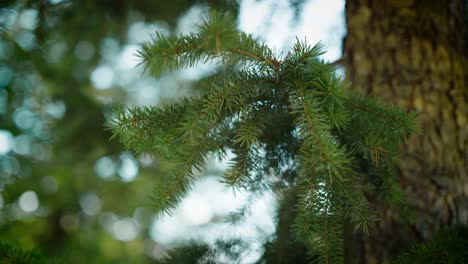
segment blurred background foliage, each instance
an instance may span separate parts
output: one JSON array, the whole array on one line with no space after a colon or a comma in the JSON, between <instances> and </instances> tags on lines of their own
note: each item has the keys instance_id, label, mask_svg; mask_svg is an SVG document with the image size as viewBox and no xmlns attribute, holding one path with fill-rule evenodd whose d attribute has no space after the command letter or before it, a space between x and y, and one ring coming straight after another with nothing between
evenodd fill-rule
<instances>
[{"instance_id":1,"label":"blurred background foliage","mask_svg":"<svg viewBox=\"0 0 468 264\"><path fill-rule=\"evenodd\" d=\"M108 0L98 1L85 0L79 1L56 0L26 1L2 1L0 6L0 240L25 249L37 249L46 256L58 256L70 263L146 263L161 255L155 242L150 238L149 229L153 219L151 207L145 206L157 178L157 166L148 158L136 158L124 150L117 140L109 141L110 133L105 127L115 106L155 104L172 94L155 94L146 77L142 77L141 72L130 71L138 64L133 56L139 44L157 30L167 34L182 31L190 24L190 18L180 22L180 16L198 16L189 12L193 6L210 7L237 12L236 2L175 0L171 1ZM182 81L174 81L173 93L182 93L187 84Z\"/></svg>"},{"instance_id":2,"label":"blurred background foliage","mask_svg":"<svg viewBox=\"0 0 468 264\"><path fill-rule=\"evenodd\" d=\"M173 223L161 222L158 230L187 237L184 241L162 241L154 238L154 215L147 196L158 186L158 163L147 156L137 157L125 151L117 140L109 140L111 133L105 129L116 107L154 105L174 97L192 93L191 84L207 75L209 68L168 73L156 80L143 75L135 55L142 42L148 40L155 31L165 35L191 32L208 7L240 14L241 8L236 0L174 0L170 1L108 0L0 0L0 243L0 257L16 248L22 257L29 258L40 252L50 264L50 257L57 257L68 263L153 263L171 249L191 238L190 230ZM268 206L258 203L258 194L244 195L243 202L252 206L240 206L233 214L213 215L209 220L212 226L221 225L227 220L235 222L247 215L255 214L250 229L238 228L235 234L265 233L263 237L251 237L248 242L235 239L216 241L219 232L213 235L205 225L200 225L198 232L211 237L210 246L203 241L195 241L171 251L172 260L157 260L160 263L196 263L199 258L208 263L216 263L215 259L230 263L240 258L245 260L244 252L252 251L251 243L259 250L253 256L261 263L270 263L279 257L303 264L315 256L306 256L304 245L300 244L289 230L295 211L291 209L296 200L293 190L282 197L276 208L274 194ZM251 18L268 17L265 25L247 25L247 31L260 30L272 44L280 47L296 36L304 36L306 32L313 34L308 41L320 35L325 45L328 37L341 44L345 29L325 27L325 20L343 20L343 14L338 18L332 16L331 8L320 9L312 4L306 9L303 0L269 1L271 5L253 14ZM367 32L365 27L375 28L366 22L353 24L357 27L347 30L377 40L375 32ZM430 244L413 248L416 257L425 256L428 249L445 254L445 249ZM213 191L217 178L208 176L198 187L205 195ZM341 47L326 45L331 56L325 59L340 63ZM211 200L209 202L224 208L229 203L239 205L238 201ZM378 62L393 63L377 51L378 57L373 58L361 57ZM348 1L346 10L355 10L348 4L362 5L366 2L379 3L381 1ZM401 263L415 263L413 256L405 255L399 259ZM457 231L465 241L452 249L466 245L466 228ZM443 3L456 1L407 1L417 3ZM441 236L443 244L457 236ZM391 238L400 236L392 232L402 230L389 228ZM266 224L276 215L276 221L272 227ZM193 222L206 222L208 219L187 219ZM215 166L210 175L220 175ZM383 1L390 5L397 5L396 1ZM289 15L294 18L291 22L283 18ZM398 22L392 29L401 31ZM379 22L386 23L380 16L375 16ZM361 20L369 15L355 15ZM255 5L263 1L250 0ZM312 14L311 10L317 10L318 15ZM369 12L368 8L355 8ZM398 242L397 247L406 247Z\"/></svg>"}]
</instances>

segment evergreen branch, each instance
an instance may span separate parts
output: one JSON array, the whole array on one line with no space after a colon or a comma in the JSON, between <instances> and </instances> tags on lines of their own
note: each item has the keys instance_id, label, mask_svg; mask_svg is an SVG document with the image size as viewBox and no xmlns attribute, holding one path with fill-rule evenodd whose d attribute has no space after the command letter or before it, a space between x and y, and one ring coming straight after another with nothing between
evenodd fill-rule
<instances>
[{"instance_id":1,"label":"evergreen branch","mask_svg":"<svg viewBox=\"0 0 468 264\"><path fill-rule=\"evenodd\" d=\"M341 263L342 254L341 251L341 221L339 214L341 208L335 200L334 188L332 183L328 182L329 178L319 174L315 174L312 178L310 174L311 168L301 168L301 182L299 186L298 197L298 207L297 205L298 214L295 220L293 227L297 235L309 245L311 255L316 255L318 252L320 263Z\"/></svg>"},{"instance_id":2,"label":"evergreen branch","mask_svg":"<svg viewBox=\"0 0 468 264\"><path fill-rule=\"evenodd\" d=\"M409 251L402 255L395 261L392 263L397 264L428 264L445 263L449 264L468 263L468 251L466 250L468 247L468 227L465 225L460 225L449 228L448 230L441 230L432 239L425 243L414 246Z\"/></svg>"},{"instance_id":3,"label":"evergreen branch","mask_svg":"<svg viewBox=\"0 0 468 264\"><path fill-rule=\"evenodd\" d=\"M159 76L163 71L170 70L175 70L186 67L191 67L200 61L207 62L214 61L227 63L233 65L239 62L248 63L246 62L262 63L272 68L277 71L280 66L280 62L272 56L272 51L265 45L260 43L251 35L240 32L236 29L235 21L232 15L212 12L210 18L201 25L199 34L194 34L184 35L177 37L167 37L157 32L148 43L144 43L142 49L137 54L140 58L145 71L149 71L153 76Z\"/></svg>"},{"instance_id":4,"label":"evergreen branch","mask_svg":"<svg viewBox=\"0 0 468 264\"><path fill-rule=\"evenodd\" d=\"M252 174L258 173L260 169L260 164L263 158L258 155L258 150L255 148L250 148L240 147L237 145L232 148L233 153L235 156L230 162L229 167L224 174L222 182L230 186L251 191L256 189L254 185L259 183L251 176L255 176Z\"/></svg>"},{"instance_id":5,"label":"evergreen branch","mask_svg":"<svg viewBox=\"0 0 468 264\"><path fill-rule=\"evenodd\" d=\"M218 126L222 125L225 119L229 119L237 115L237 113L246 107L246 102L255 97L257 93L244 89L240 89L239 80L234 78L232 79L226 79L218 83L211 83L209 91L199 99L193 99L189 101L192 109L186 112L178 122L176 128L172 127L171 130L179 131L171 135L179 135L179 141L188 147L184 150L181 146L174 150L174 158L176 170L171 172L171 182L152 196L155 205L162 213L170 213L170 209L175 207L187 192L189 190L190 182L195 178L194 174L198 172L202 169L204 160L209 151L219 149L220 142L217 142L214 134Z\"/></svg>"},{"instance_id":6,"label":"evergreen branch","mask_svg":"<svg viewBox=\"0 0 468 264\"><path fill-rule=\"evenodd\" d=\"M330 192L330 188L331 184L327 184L327 187L325 191L325 197L326 201L325 204L325 208L323 208L322 220L323 224L323 233L325 234L323 237L323 242L324 252L323 256L325 264L329 264L329 237L330 233L328 231L328 222L330 206L330 197L329 199Z\"/></svg>"},{"instance_id":7,"label":"evergreen branch","mask_svg":"<svg viewBox=\"0 0 468 264\"><path fill-rule=\"evenodd\" d=\"M175 128L179 126L180 120L187 115L188 110L196 108L198 103L197 100L191 100L183 99L178 102L160 107L154 107L132 108L117 112L111 121L110 128L114 131L111 139L119 135L121 143L122 141L126 148L139 153L147 153L155 150L155 147L158 148L160 154L165 154L170 155L174 146L178 144L180 134L175 133ZM161 148L164 146L173 146L167 149Z\"/></svg>"},{"instance_id":8,"label":"evergreen branch","mask_svg":"<svg viewBox=\"0 0 468 264\"><path fill-rule=\"evenodd\" d=\"M156 76L164 71L194 66L198 62L216 61L227 66L223 72L197 83L202 96L183 100L168 106L132 109L117 114L113 124L114 136L119 135L126 147L138 153L155 151L167 164L165 183L155 191L154 202L160 212L170 213L190 188L192 182L203 168L205 157L211 153L223 153L230 149L236 155L223 179L225 183L234 187L259 190L262 183L271 182L266 176L284 173L286 163L291 171L289 179L281 178L276 186L298 188L297 214L294 229L299 238L311 247L311 253L320 253L322 263L339 263L342 258L342 225L345 217L366 234L376 219L364 193L375 186L385 200L398 201L401 197L389 173L396 159L400 141L418 130L414 123L415 115L362 96L344 94L345 84L334 68L318 58L322 53L322 46L318 44L312 47L298 40L284 59L274 55L271 49L248 34L237 31L233 16L214 12L200 27L199 33L175 37L155 36L151 42L145 44L140 54L146 69Z\"/></svg>"},{"instance_id":9,"label":"evergreen branch","mask_svg":"<svg viewBox=\"0 0 468 264\"><path fill-rule=\"evenodd\" d=\"M291 65L294 65L296 67L307 64L310 61L317 58L325 53L323 50L323 46L320 42L314 45L315 46L310 46L306 41L302 41L297 38L296 37L296 41L292 48L292 52L288 55L291 57L287 60L291 62Z\"/></svg>"},{"instance_id":10,"label":"evergreen branch","mask_svg":"<svg viewBox=\"0 0 468 264\"><path fill-rule=\"evenodd\" d=\"M180 170L175 172L171 179L170 185L165 188L161 188L161 190L156 190L156 193L150 196L156 209L158 213L164 213L169 215L173 215L171 210L177 206L179 202L186 194L190 188L191 181L193 181L195 177L195 173L199 173L202 168L204 160L203 156L200 157L200 153L193 153L189 158L184 160L184 164ZM180 163L176 163L177 165L181 165Z\"/></svg>"},{"instance_id":11,"label":"evergreen branch","mask_svg":"<svg viewBox=\"0 0 468 264\"><path fill-rule=\"evenodd\" d=\"M19 248L13 247L12 245L0 242L0 264L11 264L15 263L24 264L47 264L45 263L58 264L62 262L59 259L54 257L46 257L42 255L36 250L26 250Z\"/></svg>"},{"instance_id":12,"label":"evergreen branch","mask_svg":"<svg viewBox=\"0 0 468 264\"><path fill-rule=\"evenodd\" d=\"M415 121L418 115L414 112L406 113L402 110L396 107L378 102L374 99L362 95L357 93L349 93L349 96L346 101L346 104L350 107L354 109L355 117L363 121L378 120L386 125L387 125L387 132L395 133L398 137L402 137L405 141L410 134L419 133L421 132L419 127Z\"/></svg>"},{"instance_id":13,"label":"evergreen branch","mask_svg":"<svg viewBox=\"0 0 468 264\"><path fill-rule=\"evenodd\" d=\"M303 144L303 149L317 150L317 153L312 153L311 159L316 159L315 162L318 169L324 169L331 178L333 176L341 178L341 173L344 169L346 165L346 156L343 149L340 148L336 140L330 133L330 127L324 121L326 118L322 115L318 104L313 97L308 94L306 95L302 89L299 88L291 94L291 105L292 113L298 115L296 119L300 134L304 141Z\"/></svg>"}]
</instances>

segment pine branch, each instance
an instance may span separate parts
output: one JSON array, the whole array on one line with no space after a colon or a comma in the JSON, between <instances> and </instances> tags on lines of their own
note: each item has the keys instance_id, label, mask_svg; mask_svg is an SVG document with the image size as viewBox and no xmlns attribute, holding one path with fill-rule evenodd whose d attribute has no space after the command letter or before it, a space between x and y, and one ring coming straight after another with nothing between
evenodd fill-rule
<instances>
[{"instance_id":1,"label":"pine branch","mask_svg":"<svg viewBox=\"0 0 468 264\"><path fill-rule=\"evenodd\" d=\"M426 243L417 245L413 247L407 252L399 257L393 264L429 264L444 263L449 264L468 263L468 253L466 249L468 248L468 227L465 225L459 225L450 228L447 230L442 230Z\"/></svg>"},{"instance_id":2,"label":"pine branch","mask_svg":"<svg viewBox=\"0 0 468 264\"><path fill-rule=\"evenodd\" d=\"M323 169L330 177L332 176L340 178L342 177L342 172L345 168L347 161L344 150L339 147L337 141L330 133L330 126L325 122L326 118L321 112L319 105L316 101L310 94L306 94L300 87L299 89L291 95L291 104L292 114L297 114L298 116L296 120L299 131L299 135L303 140L303 151L308 152L310 151L310 161L316 168L316 170Z\"/></svg>"},{"instance_id":3,"label":"pine branch","mask_svg":"<svg viewBox=\"0 0 468 264\"><path fill-rule=\"evenodd\" d=\"M264 65L277 70L280 65L279 61L272 56L272 51L265 45L258 42L252 35L246 34L237 30L232 15L212 12L211 16L199 28L199 34L194 34L184 35L177 37L172 36L168 37L158 33L152 36L152 40L144 44L141 51L137 54L140 58L145 72L148 71L154 76L158 76L167 70L176 70L182 68L195 66L200 61L205 63L210 62L226 63L232 65L239 63L249 65L255 65L260 62L263 66L259 69L264 70Z\"/></svg>"},{"instance_id":4,"label":"pine branch","mask_svg":"<svg viewBox=\"0 0 468 264\"><path fill-rule=\"evenodd\" d=\"M294 229L297 235L309 248L311 255L320 254L322 263L339 263L342 259L342 226L345 218L366 234L376 220L375 213L366 198L365 192L378 191L383 199L402 207L403 199L391 171L397 160L399 144L419 129L415 124L416 116L370 98L346 92L347 86L332 66L317 58L323 53L321 44L312 46L298 40L286 57L274 54L264 43L260 43L251 35L238 31L232 15L213 12L210 17L200 26L198 34L165 37L157 34L138 52L146 71L158 77L164 71L193 66L200 62L215 62L224 66L222 72L209 77L195 85L201 95L163 106L128 109L117 113L111 127L128 149L140 153L155 153L165 165L163 182L152 197L158 212L170 213L189 190L192 183L203 169L205 158L212 154L221 155L230 150L236 155L224 176L224 182L232 187L256 191L281 186L275 191L286 191L290 188L298 188L298 200ZM286 169L291 171L290 178L268 179L273 172L281 176Z\"/></svg>"},{"instance_id":5,"label":"pine branch","mask_svg":"<svg viewBox=\"0 0 468 264\"><path fill-rule=\"evenodd\" d=\"M0 243L0 263L3 264L47 264L45 263L58 264L62 262L58 258L46 257L42 255L35 250L25 250L11 246L11 245L1 242Z\"/></svg>"}]
</instances>

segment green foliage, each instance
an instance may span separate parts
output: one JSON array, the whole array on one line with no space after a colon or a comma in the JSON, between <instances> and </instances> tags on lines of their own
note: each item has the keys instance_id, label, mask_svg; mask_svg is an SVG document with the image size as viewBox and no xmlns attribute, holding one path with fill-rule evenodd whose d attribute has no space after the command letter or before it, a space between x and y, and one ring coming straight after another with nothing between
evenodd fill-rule
<instances>
[{"instance_id":1,"label":"green foliage","mask_svg":"<svg viewBox=\"0 0 468 264\"><path fill-rule=\"evenodd\" d=\"M168 255L154 263L161 264L194 264L199 263L198 260L202 259L209 251L209 247L204 244L198 244L194 242L186 246L181 247L170 251Z\"/></svg>"},{"instance_id":2,"label":"green foliage","mask_svg":"<svg viewBox=\"0 0 468 264\"><path fill-rule=\"evenodd\" d=\"M0 264L40 264L44 263L44 264L48 263L52 264L56 263L57 264L61 263L57 259L53 258L48 258L43 256L35 251L28 250L28 251L13 247L11 245L0 242Z\"/></svg>"},{"instance_id":3,"label":"green foliage","mask_svg":"<svg viewBox=\"0 0 468 264\"><path fill-rule=\"evenodd\" d=\"M156 261L157 264L198 264L196 263L213 264L220 263L220 259L222 259L223 263L235 263L244 249L240 240L232 239L233 240L223 241L219 240L212 246L193 241L186 245L169 251L164 257Z\"/></svg>"},{"instance_id":4,"label":"green foliage","mask_svg":"<svg viewBox=\"0 0 468 264\"><path fill-rule=\"evenodd\" d=\"M311 255L307 256L307 249L304 243L305 241L298 239L297 235L291 228L295 219L296 219L298 211L291 205L297 204L298 195L297 197L297 188L293 188L285 193L284 191L277 213L277 224L276 235L266 243L264 253L257 263L259 264L264 263L308 263L313 260L317 259L317 255Z\"/></svg>"},{"instance_id":5,"label":"green foliage","mask_svg":"<svg viewBox=\"0 0 468 264\"><path fill-rule=\"evenodd\" d=\"M11 134L10 143L11 150L7 153L0 151L0 232L2 240L22 248L36 248L48 256L58 256L65 259L67 263L151 263L151 257L143 253L145 241L151 241L149 229L153 219L151 209L141 207L158 171L157 166L139 166L138 177L129 183L119 176L118 169L122 167L124 159L140 165L138 160L131 158L117 141L109 141L110 132L104 129L112 108L135 99L126 89L126 85L114 79L113 85L106 90L95 89L91 76L95 69L113 62L111 69L115 73L118 57L131 45L138 44L128 34L135 25L157 25L170 31L175 30L178 18L191 9L203 8L207 5L223 8L234 6L223 1L200 0L152 1L129 0L123 1L8 1L0 3L0 133ZM131 217L138 221L140 231L135 239L123 242L118 240L111 228L113 221L105 224L100 219L109 213L121 219ZM20 196L26 191L35 191L40 206L33 212L24 212L19 205ZM95 194L99 199L100 212L95 215L84 214L82 198L88 193ZM109 178L101 179L97 164L103 159L108 161L104 169L112 174ZM83 59L76 50L82 44L88 47L89 57Z\"/></svg>"},{"instance_id":6,"label":"green foliage","mask_svg":"<svg viewBox=\"0 0 468 264\"><path fill-rule=\"evenodd\" d=\"M436 264L449 264L468 263L468 226L459 225L446 230L442 230L434 236L434 238L427 242L413 247L409 251L398 258L393 264Z\"/></svg>"},{"instance_id":7,"label":"green foliage","mask_svg":"<svg viewBox=\"0 0 468 264\"><path fill-rule=\"evenodd\" d=\"M292 226L296 235L307 247L312 256L318 255L321 263L342 263L342 224L348 218L357 229L366 232L372 227L376 217L365 196L366 192L383 189L383 185L392 182L392 170L398 154L398 146L411 134L417 131L413 114L346 90L346 85L333 67L317 57L323 53L321 45L310 46L299 39L286 56L278 55L250 35L237 31L231 15L214 12L200 27L197 34L167 37L156 34L151 42L145 44L139 55L146 70L157 77L165 71L194 66L200 62L216 62L223 66L221 74L210 76L199 85L205 86L197 96L164 106L136 108L118 112L112 124L115 136L119 136L124 145L132 151L156 155L165 165L166 185L155 190L152 196L157 213L169 213L188 192L193 181L203 169L205 159L213 153L223 157L229 150L236 155L224 176L224 182L234 187L255 190L274 187L270 175L280 178L284 190L294 186L298 190L296 211ZM391 196L402 196L397 185L392 185Z\"/></svg>"}]
</instances>

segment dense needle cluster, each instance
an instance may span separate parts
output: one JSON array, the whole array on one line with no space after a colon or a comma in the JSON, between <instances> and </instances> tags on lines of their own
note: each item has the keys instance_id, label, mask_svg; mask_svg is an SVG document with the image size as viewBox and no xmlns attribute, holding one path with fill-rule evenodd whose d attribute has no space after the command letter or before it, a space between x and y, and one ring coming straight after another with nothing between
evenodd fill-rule
<instances>
[{"instance_id":1,"label":"dense needle cluster","mask_svg":"<svg viewBox=\"0 0 468 264\"><path fill-rule=\"evenodd\" d=\"M207 157L214 155L222 157L228 152L235 153L230 165L223 177L227 185L254 191L271 188L281 197L281 193L293 189L297 189L297 202L293 230L313 254L319 254L322 263L336 263L341 261L343 223L347 220L366 233L376 218L366 197L366 193L376 193L389 204L398 206L403 203L401 192L392 172L397 157L399 144L416 131L413 114L347 90L342 78L331 65L318 58L323 53L320 45L311 46L298 40L287 55L277 54L252 36L237 30L235 20L230 14L214 13L201 25L197 34L167 37L157 33L151 42L145 44L139 54L146 71L157 77L163 72L193 66L200 62L215 62L219 64L219 72L195 84L199 95L161 106L134 108L117 113L111 128L127 148L137 153L150 153L159 160L164 172L164 178L151 197L156 210L161 213L169 213L188 192L192 183L202 171Z\"/></svg>"}]
</instances>

